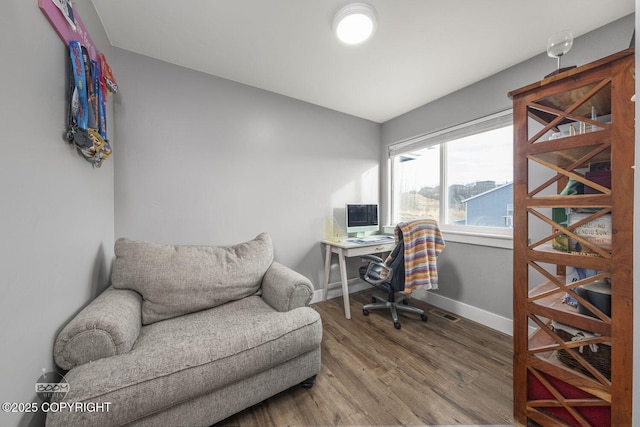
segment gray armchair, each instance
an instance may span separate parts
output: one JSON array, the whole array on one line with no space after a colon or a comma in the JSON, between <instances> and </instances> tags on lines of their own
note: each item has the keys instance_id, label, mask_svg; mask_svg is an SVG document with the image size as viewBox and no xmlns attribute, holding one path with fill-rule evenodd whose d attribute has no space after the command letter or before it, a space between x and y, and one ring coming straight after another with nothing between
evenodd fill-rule
<instances>
[{"instance_id":1,"label":"gray armchair","mask_svg":"<svg viewBox=\"0 0 640 427\"><path fill-rule=\"evenodd\" d=\"M69 385L69 393L56 398L68 402L109 403L107 412L65 411L47 414L47 426L193 425L211 425L288 388L300 384L310 386L320 369L321 319L317 312L308 306L313 290L308 279L273 260L271 241L268 235L262 234L252 241L229 247L171 246L121 239L116 242L116 258L112 275L113 285L93 301L63 328L54 345L54 358L59 367L68 371L64 376Z\"/></svg>"}]
</instances>

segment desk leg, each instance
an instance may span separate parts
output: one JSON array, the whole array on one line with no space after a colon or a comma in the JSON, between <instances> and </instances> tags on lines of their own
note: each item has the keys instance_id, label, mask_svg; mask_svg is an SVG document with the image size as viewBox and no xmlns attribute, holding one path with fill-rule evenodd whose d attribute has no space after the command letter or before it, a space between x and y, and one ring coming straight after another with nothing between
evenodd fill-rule
<instances>
[{"instance_id":1,"label":"desk leg","mask_svg":"<svg viewBox=\"0 0 640 427\"><path fill-rule=\"evenodd\" d=\"M331 246L325 243L325 263L324 278L323 297L323 301L327 301L328 287L330 277L331 263L332 256L333 254L331 250Z\"/></svg>"},{"instance_id":2,"label":"desk leg","mask_svg":"<svg viewBox=\"0 0 640 427\"><path fill-rule=\"evenodd\" d=\"M342 286L345 316L347 319L351 319L348 284L346 263L344 253L342 249L340 249L338 254Z\"/></svg>"}]
</instances>

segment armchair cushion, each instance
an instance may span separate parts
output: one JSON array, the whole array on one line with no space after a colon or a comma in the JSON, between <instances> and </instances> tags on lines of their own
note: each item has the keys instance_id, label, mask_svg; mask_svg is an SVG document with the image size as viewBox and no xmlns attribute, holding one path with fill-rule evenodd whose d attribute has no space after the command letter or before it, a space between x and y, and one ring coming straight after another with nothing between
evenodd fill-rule
<instances>
[{"instance_id":1,"label":"armchair cushion","mask_svg":"<svg viewBox=\"0 0 640 427\"><path fill-rule=\"evenodd\" d=\"M63 369L69 370L77 366L111 356L123 354L130 351L139 335L141 327L141 299L138 293L128 290L119 290L108 288L87 306L70 322L63 329L58 335L54 345L54 358L57 365Z\"/></svg>"},{"instance_id":2,"label":"armchair cushion","mask_svg":"<svg viewBox=\"0 0 640 427\"><path fill-rule=\"evenodd\" d=\"M112 283L115 288L135 290L142 295L142 323L146 325L159 321L210 308L255 294L260 288L263 276L273 261L273 249L270 235L263 233L250 241L227 247L164 245L121 238L116 241L115 248L116 258L112 273Z\"/></svg>"}]
</instances>

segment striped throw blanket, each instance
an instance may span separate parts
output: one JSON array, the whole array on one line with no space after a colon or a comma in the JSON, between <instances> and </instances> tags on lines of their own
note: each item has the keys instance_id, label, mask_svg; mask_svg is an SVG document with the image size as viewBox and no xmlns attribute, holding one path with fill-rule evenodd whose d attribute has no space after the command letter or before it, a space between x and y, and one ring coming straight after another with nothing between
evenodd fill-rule
<instances>
[{"instance_id":1,"label":"striped throw blanket","mask_svg":"<svg viewBox=\"0 0 640 427\"><path fill-rule=\"evenodd\" d=\"M436 220L424 219L400 223L395 227L396 242L403 238L404 244L405 282L404 293L410 293L419 287L423 287L427 289L438 289L438 276L437 271L436 258L445 247L445 243Z\"/></svg>"}]
</instances>

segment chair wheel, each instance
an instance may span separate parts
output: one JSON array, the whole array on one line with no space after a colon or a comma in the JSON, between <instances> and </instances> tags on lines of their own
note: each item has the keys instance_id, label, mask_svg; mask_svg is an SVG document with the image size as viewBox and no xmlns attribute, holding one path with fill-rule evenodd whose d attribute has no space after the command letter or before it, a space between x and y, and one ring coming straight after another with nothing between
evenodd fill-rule
<instances>
[{"instance_id":1,"label":"chair wheel","mask_svg":"<svg viewBox=\"0 0 640 427\"><path fill-rule=\"evenodd\" d=\"M369 315L369 311L367 309L363 309L363 314L364 316L368 316Z\"/></svg>"},{"instance_id":2,"label":"chair wheel","mask_svg":"<svg viewBox=\"0 0 640 427\"><path fill-rule=\"evenodd\" d=\"M397 329L401 329L401 324L398 322L394 322L394 327Z\"/></svg>"},{"instance_id":3,"label":"chair wheel","mask_svg":"<svg viewBox=\"0 0 640 427\"><path fill-rule=\"evenodd\" d=\"M420 316L422 321L426 322L428 319L428 318L425 314L421 314Z\"/></svg>"}]
</instances>

